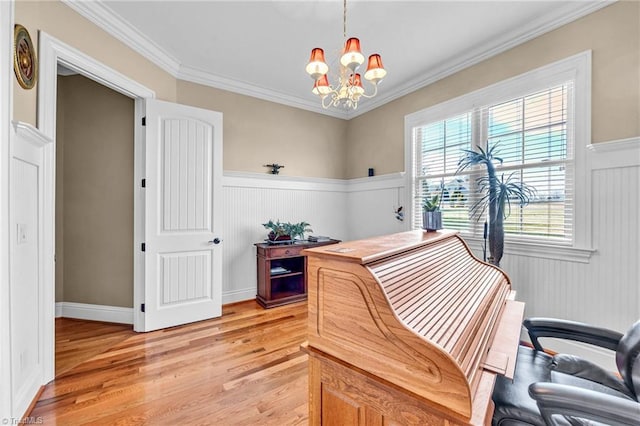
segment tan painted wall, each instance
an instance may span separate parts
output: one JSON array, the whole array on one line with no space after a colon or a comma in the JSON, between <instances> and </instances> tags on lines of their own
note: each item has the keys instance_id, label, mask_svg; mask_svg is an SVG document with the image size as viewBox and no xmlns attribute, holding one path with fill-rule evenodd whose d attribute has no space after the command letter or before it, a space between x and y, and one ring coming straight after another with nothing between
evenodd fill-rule
<instances>
[{"instance_id":1,"label":"tan painted wall","mask_svg":"<svg viewBox=\"0 0 640 426\"><path fill-rule=\"evenodd\" d=\"M279 173L283 175L340 178L345 177L344 139L346 135L347 121L283 105L183 81L178 81L178 102L203 108L223 112L224 140L224 170L266 173L269 169L262 166L275 162L286 166Z\"/></svg>"},{"instance_id":2,"label":"tan painted wall","mask_svg":"<svg viewBox=\"0 0 640 426\"><path fill-rule=\"evenodd\" d=\"M42 30L65 43L77 49L156 92L156 98L174 102L176 98L176 79L161 69L59 1L35 1L17 0L15 6L15 22L26 27L37 46L37 30ZM36 125L36 101L37 87L31 90L24 90L14 81L14 119Z\"/></svg>"},{"instance_id":3,"label":"tan painted wall","mask_svg":"<svg viewBox=\"0 0 640 426\"><path fill-rule=\"evenodd\" d=\"M16 2L15 19L29 30L35 42L37 30L42 30L155 91L157 98L220 111L224 114L224 170L267 172L263 164L277 162L286 165L280 173L288 175L339 178L344 177L345 170L344 141L347 125L346 121L250 97L177 80L87 20L59 1L36 2L20 0ZM14 119L36 124L36 89L26 91L14 83Z\"/></svg>"},{"instance_id":4,"label":"tan painted wall","mask_svg":"<svg viewBox=\"0 0 640 426\"><path fill-rule=\"evenodd\" d=\"M593 109L592 134L594 142L637 136L640 132L640 29L640 4L636 2L620 2L415 92L348 122L245 96L177 80L58 1L37 2L18 0L15 9L16 22L26 26L37 43L37 31L41 29L155 91L158 98L220 111L224 113L224 170L266 172L263 163L274 162L285 164L284 175L347 178L366 176L367 168L374 167L377 175L404 170L403 123L405 115L588 49L593 49ZM71 151L65 142L63 148L64 181L71 184L60 190L64 201L57 206L57 213L65 219L56 226L68 238L82 240L83 248L123 253L112 236L113 229L123 230L133 222L122 215L109 231L86 223L87 218L99 216L107 201L120 196L100 189L83 187L84 174L68 166L79 151ZM65 269L55 271L63 277L64 289L57 289L56 300L73 301L131 307L132 290L122 277L131 277L131 251L109 270L99 270L103 266L78 261L81 249L74 250L66 246L60 248L58 261ZM14 83L14 119L36 124L36 90L25 91ZM132 176L121 172L113 176L114 182L123 182L131 190ZM99 276L106 281L92 288L81 283L88 276ZM85 190L94 199L80 203L78 197ZM65 130L83 122L75 119L65 121ZM93 247L102 231L110 237L99 242L102 247ZM67 226L78 222L80 231L70 231ZM87 159L99 167L101 158ZM132 206L123 210L132 216ZM70 117L64 105L64 119Z\"/></svg>"},{"instance_id":5,"label":"tan painted wall","mask_svg":"<svg viewBox=\"0 0 640 426\"><path fill-rule=\"evenodd\" d=\"M503 53L380 107L350 121L347 130L347 179L366 176L367 167L374 167L377 174L404 171L404 116L409 114L478 89L589 49L592 49L592 143L640 136L640 1L621 1Z\"/></svg>"},{"instance_id":6,"label":"tan painted wall","mask_svg":"<svg viewBox=\"0 0 640 426\"><path fill-rule=\"evenodd\" d=\"M58 121L60 138L63 148L63 233L57 236L57 242L62 240L64 253L63 259L58 258L63 266L63 290L56 288L56 295L63 291L62 301L125 307L133 307L133 237L134 101L81 76L59 77L58 94L64 110L64 121Z\"/></svg>"}]
</instances>

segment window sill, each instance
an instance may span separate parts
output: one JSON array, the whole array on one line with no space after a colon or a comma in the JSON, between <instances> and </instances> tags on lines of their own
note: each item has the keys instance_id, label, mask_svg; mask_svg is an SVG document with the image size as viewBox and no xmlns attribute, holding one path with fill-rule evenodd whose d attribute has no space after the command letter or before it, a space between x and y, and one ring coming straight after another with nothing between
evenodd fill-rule
<instances>
[{"instance_id":1,"label":"window sill","mask_svg":"<svg viewBox=\"0 0 640 426\"><path fill-rule=\"evenodd\" d=\"M592 255L596 250L591 248L579 248L567 246L518 241L505 241L504 254L550 259L582 263L589 263ZM483 239L461 233L460 234L470 247L475 251L482 252Z\"/></svg>"}]
</instances>

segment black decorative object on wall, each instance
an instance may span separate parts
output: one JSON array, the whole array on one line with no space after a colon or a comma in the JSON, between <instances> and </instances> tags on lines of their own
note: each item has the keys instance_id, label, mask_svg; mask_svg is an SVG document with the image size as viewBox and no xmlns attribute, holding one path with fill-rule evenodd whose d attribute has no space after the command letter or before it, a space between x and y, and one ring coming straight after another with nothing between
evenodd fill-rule
<instances>
[{"instance_id":1,"label":"black decorative object on wall","mask_svg":"<svg viewBox=\"0 0 640 426\"><path fill-rule=\"evenodd\" d=\"M279 169L286 167L284 165L280 165L277 163L273 163L271 164L267 164L263 166L266 167L270 167L271 169L270 173L275 175L279 174Z\"/></svg>"}]
</instances>

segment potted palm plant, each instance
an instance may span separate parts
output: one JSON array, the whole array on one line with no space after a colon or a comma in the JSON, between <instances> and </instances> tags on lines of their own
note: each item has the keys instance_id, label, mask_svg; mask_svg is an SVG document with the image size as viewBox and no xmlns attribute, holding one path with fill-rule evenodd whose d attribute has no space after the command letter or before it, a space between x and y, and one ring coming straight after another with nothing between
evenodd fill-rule
<instances>
[{"instance_id":1,"label":"potted palm plant","mask_svg":"<svg viewBox=\"0 0 640 426\"><path fill-rule=\"evenodd\" d=\"M517 201L521 207L527 205L535 193L534 189L523 182L516 182L511 173L505 180L504 173L498 178L494 162L503 163L502 159L493 155L498 144L494 145L485 151L478 146L478 151L470 150L463 150L464 154L458 164L457 174L474 166L484 166L486 174L476 178L477 189L479 200L471 207L471 215L480 220L488 209L488 216L489 224L488 229L489 255L488 262L499 267L504 251L504 220L510 215L511 201Z\"/></svg>"}]
</instances>

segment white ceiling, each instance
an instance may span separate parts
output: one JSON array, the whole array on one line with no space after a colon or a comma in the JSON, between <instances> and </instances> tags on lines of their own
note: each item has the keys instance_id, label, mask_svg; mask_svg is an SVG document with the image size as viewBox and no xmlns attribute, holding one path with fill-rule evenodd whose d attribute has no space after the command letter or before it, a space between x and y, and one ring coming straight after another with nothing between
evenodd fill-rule
<instances>
[{"instance_id":1,"label":"white ceiling","mask_svg":"<svg viewBox=\"0 0 640 426\"><path fill-rule=\"evenodd\" d=\"M356 113L321 109L317 97L310 93L313 82L304 70L312 47L322 47L334 76L343 37L342 23L343 5L342 0L274 1L94 1L66 0L69 5L177 77L343 118L349 118L367 111L463 68L567 23L610 3L599 1L378 1L350 0L347 6L347 36L359 37L364 54L380 53L388 73L380 86L377 98L362 101Z\"/></svg>"}]
</instances>

